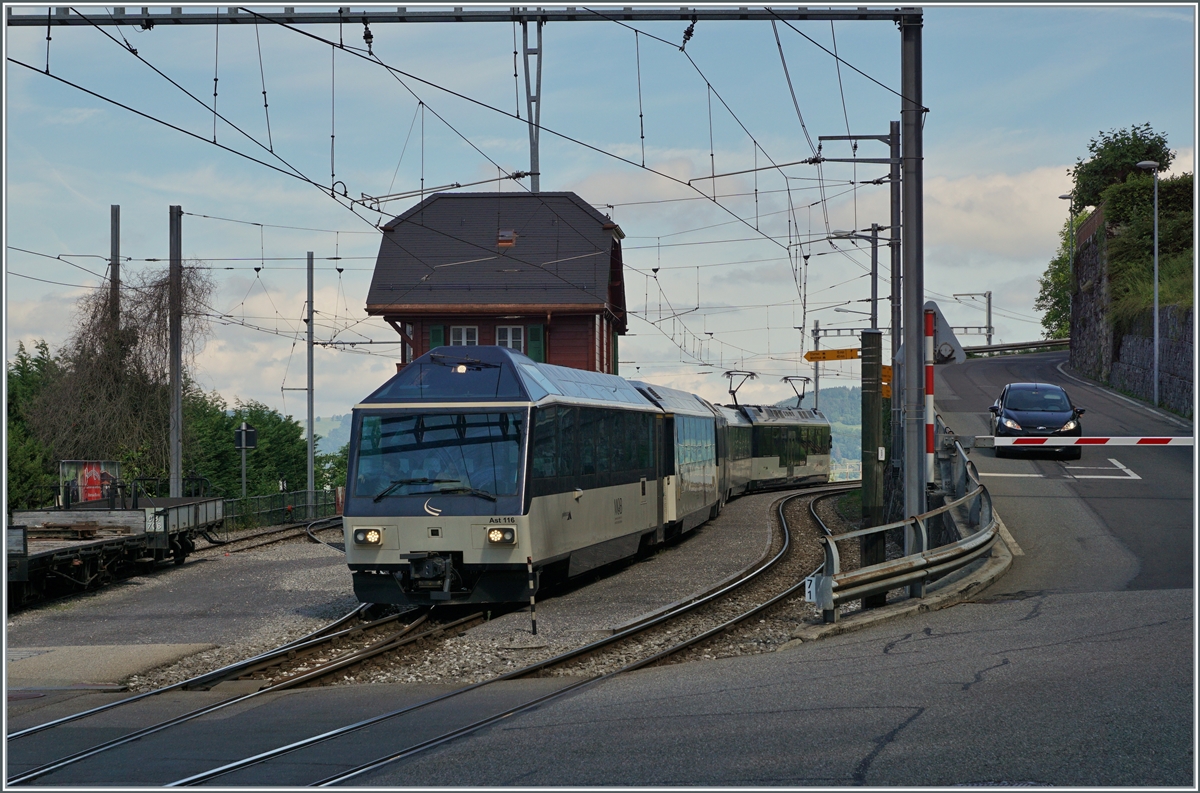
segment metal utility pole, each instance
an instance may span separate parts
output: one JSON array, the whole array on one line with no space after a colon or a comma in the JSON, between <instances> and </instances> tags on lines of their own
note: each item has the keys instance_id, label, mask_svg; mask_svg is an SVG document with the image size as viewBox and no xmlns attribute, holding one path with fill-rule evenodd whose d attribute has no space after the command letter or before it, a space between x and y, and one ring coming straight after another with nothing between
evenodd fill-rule
<instances>
[{"instance_id":1,"label":"metal utility pole","mask_svg":"<svg viewBox=\"0 0 1200 793\"><path fill-rule=\"evenodd\" d=\"M307 451L307 515L309 520L315 519L315 444L314 391L314 310L313 306L314 294L314 254L310 250L307 254L307 417L308 424Z\"/></svg>"},{"instance_id":2,"label":"metal utility pole","mask_svg":"<svg viewBox=\"0 0 1200 793\"><path fill-rule=\"evenodd\" d=\"M871 223L871 301L870 320L872 329L878 329L878 237L879 227L878 223Z\"/></svg>"},{"instance_id":3,"label":"metal utility pole","mask_svg":"<svg viewBox=\"0 0 1200 793\"><path fill-rule=\"evenodd\" d=\"M965 297L985 297L986 301L986 324L984 330L988 346L992 345L992 338L994 330L992 323L992 291L988 291L979 293L956 293L952 295L954 298Z\"/></svg>"},{"instance_id":4,"label":"metal utility pole","mask_svg":"<svg viewBox=\"0 0 1200 793\"><path fill-rule=\"evenodd\" d=\"M903 253L904 415L904 515L911 516L926 512L925 452L922 369L924 292L923 275L923 144L922 129L923 112L922 87L922 17L906 17L900 19L901 41L901 116L903 239ZM906 528L905 555L925 550L917 547L919 540L914 530Z\"/></svg>"},{"instance_id":5,"label":"metal utility pole","mask_svg":"<svg viewBox=\"0 0 1200 793\"><path fill-rule=\"evenodd\" d=\"M169 207L169 285L168 304L169 326L169 366L171 391L169 441L169 497L176 498L182 497L182 299L181 206L173 205Z\"/></svg>"},{"instance_id":6,"label":"metal utility pole","mask_svg":"<svg viewBox=\"0 0 1200 793\"><path fill-rule=\"evenodd\" d=\"M110 231L110 311L112 327L112 339L115 345L118 341L117 337L120 327L120 304L119 300L120 290L120 205L110 205L111 226Z\"/></svg>"},{"instance_id":7,"label":"metal utility pole","mask_svg":"<svg viewBox=\"0 0 1200 793\"><path fill-rule=\"evenodd\" d=\"M522 30L527 112L527 117L529 128L531 192L537 194L540 190L540 174L539 151L542 68L542 51L543 41L542 30L544 22L540 18L536 22L536 48L529 48L528 20L521 20ZM536 84L531 88L530 55L536 56Z\"/></svg>"},{"instance_id":8,"label":"metal utility pole","mask_svg":"<svg viewBox=\"0 0 1200 793\"><path fill-rule=\"evenodd\" d=\"M861 479L862 529L883 524L883 468L886 451L883 445L882 386L882 332L877 329L862 330L861 354L862 366L862 459ZM885 539L882 533L863 536L860 541L861 565L866 566L886 561ZM870 608L886 605L886 593L863 598L863 608Z\"/></svg>"},{"instance_id":9,"label":"metal utility pole","mask_svg":"<svg viewBox=\"0 0 1200 793\"><path fill-rule=\"evenodd\" d=\"M895 369L897 354L900 348L904 326L903 322L901 216L901 148L900 121L891 121L890 126L889 141L891 162L889 171L891 220L889 245L890 251L891 293L891 350L890 363ZM902 415L903 395L894 392L890 401L891 411L892 464L894 468L900 468L903 457L903 430ZM896 379L893 373L893 384Z\"/></svg>"},{"instance_id":10,"label":"metal utility pole","mask_svg":"<svg viewBox=\"0 0 1200 793\"><path fill-rule=\"evenodd\" d=\"M819 410L819 371L820 361L815 359L813 363L814 369L813 381L814 385L814 410ZM814 351L820 349L820 335L819 320L814 318L812 333L814 345Z\"/></svg>"}]
</instances>

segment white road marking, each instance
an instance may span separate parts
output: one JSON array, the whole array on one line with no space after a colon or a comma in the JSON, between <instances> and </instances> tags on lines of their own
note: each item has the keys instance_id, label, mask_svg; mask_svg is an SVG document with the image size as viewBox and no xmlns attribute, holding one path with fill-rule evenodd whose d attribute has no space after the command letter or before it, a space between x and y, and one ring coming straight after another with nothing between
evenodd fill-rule
<instances>
[{"instance_id":1,"label":"white road marking","mask_svg":"<svg viewBox=\"0 0 1200 793\"><path fill-rule=\"evenodd\" d=\"M1108 458L1111 463L1115 466L1115 469L1121 471L1123 475L1075 475L1074 478L1079 479L1102 479L1141 480L1142 478L1117 460L1113 458ZM1114 469L1100 469L1103 470L1114 470Z\"/></svg>"},{"instance_id":2,"label":"white road marking","mask_svg":"<svg viewBox=\"0 0 1200 793\"><path fill-rule=\"evenodd\" d=\"M1039 473L1009 473L987 472L982 471L978 473L982 476L1016 477L1044 478L1044 475Z\"/></svg>"}]
</instances>

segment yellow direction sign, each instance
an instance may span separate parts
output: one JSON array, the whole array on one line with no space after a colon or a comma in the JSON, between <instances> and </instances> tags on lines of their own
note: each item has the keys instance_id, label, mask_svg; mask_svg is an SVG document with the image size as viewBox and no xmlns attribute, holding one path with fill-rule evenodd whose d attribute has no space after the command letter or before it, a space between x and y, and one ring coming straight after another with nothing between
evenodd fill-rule
<instances>
[{"instance_id":1,"label":"yellow direction sign","mask_svg":"<svg viewBox=\"0 0 1200 793\"><path fill-rule=\"evenodd\" d=\"M812 362L816 361L845 360L855 359L859 358L859 349L855 348L849 349L811 350L804 355L806 361Z\"/></svg>"},{"instance_id":2,"label":"yellow direction sign","mask_svg":"<svg viewBox=\"0 0 1200 793\"><path fill-rule=\"evenodd\" d=\"M882 398L887 399L892 399L892 391L891 384L887 383L883 383L881 387L881 394Z\"/></svg>"},{"instance_id":3,"label":"yellow direction sign","mask_svg":"<svg viewBox=\"0 0 1200 793\"><path fill-rule=\"evenodd\" d=\"M888 383L892 382L892 372L893 374L892 366L888 365L881 365L881 382Z\"/></svg>"}]
</instances>

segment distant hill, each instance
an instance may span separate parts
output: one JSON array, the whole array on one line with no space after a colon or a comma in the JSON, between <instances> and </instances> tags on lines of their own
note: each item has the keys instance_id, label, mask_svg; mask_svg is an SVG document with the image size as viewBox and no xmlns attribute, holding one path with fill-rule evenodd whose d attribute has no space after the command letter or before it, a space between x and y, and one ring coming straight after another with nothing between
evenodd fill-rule
<instances>
[{"instance_id":1,"label":"distant hill","mask_svg":"<svg viewBox=\"0 0 1200 793\"><path fill-rule=\"evenodd\" d=\"M351 428L352 414L348 413L341 415L336 415L329 417L315 417L315 424L314 431L320 436L317 445L317 451L321 454L336 453L349 441Z\"/></svg>"},{"instance_id":2,"label":"distant hill","mask_svg":"<svg viewBox=\"0 0 1200 793\"><path fill-rule=\"evenodd\" d=\"M819 397L820 410L831 422L833 439L831 457L834 461L861 461L861 387L842 387L822 388ZM797 407L797 400L794 396L776 403L780 407ZM809 391L800 406L811 409L813 405L813 397Z\"/></svg>"}]
</instances>

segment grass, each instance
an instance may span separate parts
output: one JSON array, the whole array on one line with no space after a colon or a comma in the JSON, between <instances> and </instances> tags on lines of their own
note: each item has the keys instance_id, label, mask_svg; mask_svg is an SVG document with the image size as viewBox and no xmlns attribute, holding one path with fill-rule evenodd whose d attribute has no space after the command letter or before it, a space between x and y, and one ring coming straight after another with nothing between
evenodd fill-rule
<instances>
[{"instance_id":1,"label":"grass","mask_svg":"<svg viewBox=\"0 0 1200 793\"><path fill-rule=\"evenodd\" d=\"M861 488L840 496L836 503L837 512L847 521L851 523L856 524L860 522L862 517Z\"/></svg>"}]
</instances>

